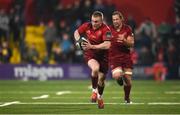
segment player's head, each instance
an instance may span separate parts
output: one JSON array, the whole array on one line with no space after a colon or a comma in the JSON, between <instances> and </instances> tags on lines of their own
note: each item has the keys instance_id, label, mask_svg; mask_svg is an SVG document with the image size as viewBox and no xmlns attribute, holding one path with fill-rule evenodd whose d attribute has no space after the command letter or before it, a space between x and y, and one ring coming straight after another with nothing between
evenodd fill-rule
<instances>
[{"instance_id":1,"label":"player's head","mask_svg":"<svg viewBox=\"0 0 180 115\"><path fill-rule=\"evenodd\" d=\"M95 13L94 11L91 18L91 22L94 29L97 29L102 25L103 21L103 13L99 11L95 11Z\"/></svg>"},{"instance_id":2,"label":"player's head","mask_svg":"<svg viewBox=\"0 0 180 115\"><path fill-rule=\"evenodd\" d=\"M112 19L113 25L116 29L117 28L121 26L124 20L124 18L121 12L118 11L114 11L112 15Z\"/></svg>"}]
</instances>

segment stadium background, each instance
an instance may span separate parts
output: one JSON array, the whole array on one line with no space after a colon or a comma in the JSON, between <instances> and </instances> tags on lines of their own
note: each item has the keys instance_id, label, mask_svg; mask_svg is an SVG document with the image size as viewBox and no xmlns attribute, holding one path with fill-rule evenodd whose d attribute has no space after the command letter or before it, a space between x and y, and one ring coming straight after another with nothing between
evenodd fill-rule
<instances>
[{"instance_id":1,"label":"stadium background","mask_svg":"<svg viewBox=\"0 0 180 115\"><path fill-rule=\"evenodd\" d=\"M111 13L115 10L121 11L125 17L125 22L131 26L135 35L135 47L132 52L132 56L134 67L133 81L136 87L134 92L134 100L140 102L148 102L154 99L148 100L138 100L138 96L143 97L150 97L159 96L159 99L153 101L166 101L169 97L160 98L162 91L171 90L176 90L175 94L173 93L172 100L173 102L177 102L179 107L178 98L179 93L180 65L179 67L180 59L179 47L180 31L180 21L179 16L180 4L179 0L117 0L0 0L0 83L1 87L0 94L0 107L6 102L10 100L14 102L14 98L19 100L19 97L10 95L13 94L19 96L23 91L27 92L26 96L31 96L33 91L39 95L47 88L45 91L51 93L56 90L71 89L68 84L72 84L72 87L85 91L85 86L90 84L89 78L90 72L88 68L84 63L82 55L83 52L75 47L73 37L73 33L76 28L85 21L89 21L91 13L96 10L101 10L104 14L106 24L111 24ZM39 106L35 105L28 111L23 110L20 105L17 105L17 112L13 107L1 108L0 109L0 113L34 113L42 113L47 110L45 106L41 111L32 109ZM136 107L145 110L137 112L138 113L180 113L177 108L170 108L173 106L167 106L167 108L156 107L151 111L145 107ZM55 113L73 113L77 108L73 106L70 107L72 111L67 111L58 106L55 107L59 109ZM79 113L119 113L111 107L112 111L106 111L102 112L96 111L84 112L83 110ZM112 85L112 89L107 87L107 97L111 97L108 92L114 91L114 89L118 90L116 86ZM73 102L77 101L82 102L76 96L77 100L72 100L73 97L69 97L69 101ZM132 111L128 113L136 113L136 108L130 107ZM149 90L144 94L139 94L142 90L144 91ZM109 72L107 76L109 80L112 76ZM112 80L110 79L110 84L117 84ZM30 102L31 100L26 101L22 95L22 101ZM53 102L65 101L57 99ZM85 107L84 110L89 108L82 105L81 108ZM157 108L161 108L162 111L158 112ZM53 100L49 99L46 103L49 103ZM54 113L48 109L48 113ZM124 114L129 112L122 110ZM38 82L42 80L46 82ZM84 99L85 103L88 99ZM123 109L127 109L124 105ZM27 81L29 82L20 82L22 81ZM89 95L83 94L88 97ZM82 82L81 80L86 80ZM14 87L15 85L19 87ZM136 91L138 92L136 96Z\"/></svg>"},{"instance_id":2,"label":"stadium background","mask_svg":"<svg viewBox=\"0 0 180 115\"><path fill-rule=\"evenodd\" d=\"M6 70L0 72L4 74L3 79L17 76L14 69L15 65L28 67L28 64L33 64L33 67L37 68L41 65L46 68L49 66L54 66L51 64L66 64L70 73L74 72L81 73L81 75L73 76L71 77L88 76L87 72L81 64L83 64L82 51L78 50L74 45L73 37L73 33L76 28L85 21L89 21L90 15L94 10L101 10L105 15L106 23L111 24L111 13L115 10L119 10L124 14L126 21L132 28L136 39L136 43L132 58L133 58L135 66L134 73L135 78L140 78L144 79L149 78L153 79L152 77L156 70L155 68L159 68L160 73L165 74L166 79L179 79L179 46L179 10L178 1L171 0L159 1L154 0L150 1L138 0L139 1L123 0L120 1L116 0L113 1L109 0L87 0L83 1L77 0L29 0L0 0L1 17L0 24L0 38L1 43L0 48L0 57L1 69L6 68ZM72 69L71 64L78 64L79 69ZM37 72L36 77L40 76ZM150 24L148 26L148 19ZM163 1L163 5L159 5L162 3ZM22 72L23 75L26 72Z\"/></svg>"}]
</instances>

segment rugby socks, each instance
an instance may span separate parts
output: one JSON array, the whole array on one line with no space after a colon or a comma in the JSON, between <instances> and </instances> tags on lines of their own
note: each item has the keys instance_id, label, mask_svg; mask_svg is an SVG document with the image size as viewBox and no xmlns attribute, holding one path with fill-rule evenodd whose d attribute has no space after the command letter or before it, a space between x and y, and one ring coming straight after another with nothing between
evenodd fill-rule
<instances>
[{"instance_id":1,"label":"rugby socks","mask_svg":"<svg viewBox=\"0 0 180 115\"><path fill-rule=\"evenodd\" d=\"M102 86L98 85L98 98L101 98L104 90L104 86Z\"/></svg>"},{"instance_id":2,"label":"rugby socks","mask_svg":"<svg viewBox=\"0 0 180 115\"><path fill-rule=\"evenodd\" d=\"M124 99L128 102L130 102L130 95L131 87L131 83L129 83L129 80L128 82L126 78L129 76L125 75L124 76L124 82L125 80L124 89Z\"/></svg>"},{"instance_id":3,"label":"rugby socks","mask_svg":"<svg viewBox=\"0 0 180 115\"><path fill-rule=\"evenodd\" d=\"M92 87L93 89L97 89L98 79L98 77L93 77L91 76L92 83Z\"/></svg>"},{"instance_id":4,"label":"rugby socks","mask_svg":"<svg viewBox=\"0 0 180 115\"><path fill-rule=\"evenodd\" d=\"M127 101L130 101L130 97L131 85L124 85L124 91L125 95L124 99Z\"/></svg>"}]
</instances>

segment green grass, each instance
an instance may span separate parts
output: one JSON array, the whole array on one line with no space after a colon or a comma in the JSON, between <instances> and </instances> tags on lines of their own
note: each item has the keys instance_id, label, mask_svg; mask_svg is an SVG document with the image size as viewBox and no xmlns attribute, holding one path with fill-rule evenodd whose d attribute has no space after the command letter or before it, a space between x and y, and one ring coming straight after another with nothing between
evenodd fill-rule
<instances>
[{"instance_id":1,"label":"green grass","mask_svg":"<svg viewBox=\"0 0 180 115\"><path fill-rule=\"evenodd\" d=\"M131 95L133 103L138 103L130 105L123 104L123 87L118 86L115 81L108 81L104 93L105 106L102 110L98 109L96 104L92 104L89 102L91 91L88 87L90 84L90 80L59 80L57 81L30 81L26 82L20 81L0 81L0 106L8 102L20 101L20 103L13 104L6 106L0 107L0 114L44 114L42 113L51 114L180 114L180 81L166 81L162 83L157 83L153 81L140 81L134 80ZM37 99L35 100L31 98L34 97L43 96L41 95L49 95L49 97L44 99ZM71 93L60 95L55 94L60 91L71 91ZM168 105L148 105L151 103L166 103L164 102L172 104L172 105L166 104Z\"/></svg>"}]
</instances>

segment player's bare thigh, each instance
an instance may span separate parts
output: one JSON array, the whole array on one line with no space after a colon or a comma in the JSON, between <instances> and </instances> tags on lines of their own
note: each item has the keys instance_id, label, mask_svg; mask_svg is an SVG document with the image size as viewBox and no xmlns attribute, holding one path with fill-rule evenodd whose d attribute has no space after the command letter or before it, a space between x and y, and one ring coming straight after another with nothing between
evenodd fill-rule
<instances>
[{"instance_id":1,"label":"player's bare thigh","mask_svg":"<svg viewBox=\"0 0 180 115\"><path fill-rule=\"evenodd\" d=\"M112 72L112 76L114 79L118 79L123 76L123 71L122 67L117 67L113 69Z\"/></svg>"},{"instance_id":2,"label":"player's bare thigh","mask_svg":"<svg viewBox=\"0 0 180 115\"><path fill-rule=\"evenodd\" d=\"M92 72L92 77L96 77L98 74L100 66L98 61L94 59L90 59L88 62L88 66L91 68Z\"/></svg>"}]
</instances>

